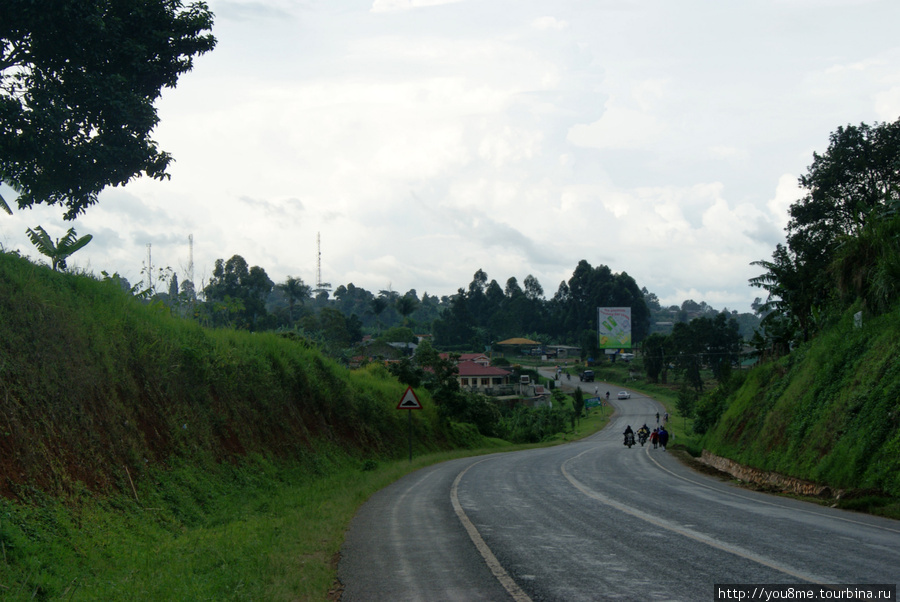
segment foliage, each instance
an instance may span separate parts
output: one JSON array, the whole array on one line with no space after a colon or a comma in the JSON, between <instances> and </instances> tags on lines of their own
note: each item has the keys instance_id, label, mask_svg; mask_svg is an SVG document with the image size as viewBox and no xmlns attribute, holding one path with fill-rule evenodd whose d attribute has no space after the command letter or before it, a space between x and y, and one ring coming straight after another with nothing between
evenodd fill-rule
<instances>
[{"instance_id":1,"label":"foliage","mask_svg":"<svg viewBox=\"0 0 900 602\"><path fill-rule=\"evenodd\" d=\"M571 278L560 285L560 290L551 301L543 301L543 288L533 275L526 276L524 291L515 277L508 278L504 288L479 268L467 289L460 288L450 300L450 306L433 325L434 338L442 346L466 345L477 350L500 340L535 332L544 334L548 339L573 343L580 341L585 330L596 330L597 307L629 307L632 311L632 333L635 341L640 341L649 330L650 314L641 291L632 278L625 273L614 274L607 266L593 267L583 259L575 269ZM595 335L593 345L597 347Z\"/></svg>"},{"instance_id":2,"label":"foliage","mask_svg":"<svg viewBox=\"0 0 900 602\"><path fill-rule=\"evenodd\" d=\"M266 297L274 285L263 268L257 266L249 267L243 257L234 254L229 260L217 259L212 277L204 290L205 297L212 310L210 314L213 325L259 330L267 326L266 318L268 314L265 304Z\"/></svg>"},{"instance_id":3,"label":"foliage","mask_svg":"<svg viewBox=\"0 0 900 602\"><path fill-rule=\"evenodd\" d=\"M900 299L900 215L893 215L882 219L869 221L856 236L842 236L830 269L836 283L837 290L845 304L849 305L860 298L863 308L876 315L884 313Z\"/></svg>"},{"instance_id":4,"label":"foliage","mask_svg":"<svg viewBox=\"0 0 900 602\"><path fill-rule=\"evenodd\" d=\"M92 239L92 235L86 235L79 238L74 228L70 228L62 239L58 239L55 243L41 226L37 226L34 230L28 228L27 233L31 241L40 253L48 257L51 261L52 270L65 270L67 266L67 258L88 244Z\"/></svg>"},{"instance_id":5,"label":"foliage","mask_svg":"<svg viewBox=\"0 0 900 602\"><path fill-rule=\"evenodd\" d=\"M711 451L759 468L820 482L838 488L848 487L879 490L896 497L900 496L900 367L896 360L900 351L898 324L893 313L865 320L862 327L854 326L853 315L857 308L853 307L843 314L839 323L826 329L814 340L801 346L777 361L763 364L749 373L739 387L729 382L726 395L710 394L700 402L695 430L706 433L702 444Z\"/></svg>"},{"instance_id":6,"label":"foliage","mask_svg":"<svg viewBox=\"0 0 900 602\"><path fill-rule=\"evenodd\" d=\"M289 275L284 283L274 285L277 289L284 293L288 300L289 308L289 317L291 322L295 321L294 308L295 304L298 302L302 305L305 301L309 299L312 293L311 287L305 284L302 279L293 277Z\"/></svg>"},{"instance_id":7,"label":"foliage","mask_svg":"<svg viewBox=\"0 0 900 602\"><path fill-rule=\"evenodd\" d=\"M673 364L676 372L699 393L703 388L702 368L707 367L711 369L715 378L722 380L730 373L731 366L740 361L741 339L735 319L723 312L717 314L712 318L704 316L696 318L687 323L681 322L675 324L672 333L666 336L659 333L652 334L642 344L644 367L651 383L666 382L669 365Z\"/></svg>"},{"instance_id":8,"label":"foliage","mask_svg":"<svg viewBox=\"0 0 900 602\"><path fill-rule=\"evenodd\" d=\"M641 347L644 366L647 376L649 382L654 383L662 382L664 385L667 381L666 376L671 355L667 347L671 339L668 337L659 333L653 333L644 340Z\"/></svg>"},{"instance_id":9,"label":"foliage","mask_svg":"<svg viewBox=\"0 0 900 602\"><path fill-rule=\"evenodd\" d=\"M698 396L697 392L689 387L687 381L679 388L676 406L680 415L685 418L693 418L695 408Z\"/></svg>"},{"instance_id":10,"label":"foliage","mask_svg":"<svg viewBox=\"0 0 900 602\"><path fill-rule=\"evenodd\" d=\"M110 185L123 185L141 172L155 179L164 179L172 157L158 149L150 134L159 121L154 104L164 88L175 88L179 76L191 70L194 56L213 50L216 40L210 33L213 16L203 1L184 6L180 1L150 0L135 3L92 0L39 1L5 0L0 7L0 181L11 183L22 192L17 201L20 209L41 203L66 207L65 219L73 219L96 201L99 191Z\"/></svg>"},{"instance_id":11,"label":"foliage","mask_svg":"<svg viewBox=\"0 0 900 602\"><path fill-rule=\"evenodd\" d=\"M573 407L576 417L581 417L584 411L585 405L584 393L580 387L576 387L573 394Z\"/></svg>"},{"instance_id":12,"label":"foliage","mask_svg":"<svg viewBox=\"0 0 900 602\"><path fill-rule=\"evenodd\" d=\"M255 453L299 460L325 442L339 444L349 453L364 449L367 457L405 455L405 440L395 407L403 388L384 370L347 371L301 339L226 330L206 330L193 322L177 319L161 304L145 305L128 294L114 278L102 281L50 270L9 254L0 254L0 369L0 410L7 426L0 437L0 472L7 476L0 485L0 496L13 494L11 488L23 483L56 494L67 494L81 487L100 492L131 490L124 473L125 467L137 484L148 478L150 468L168 466L176 457L203 464L234 460ZM444 446L431 397L424 393L425 411L415 416L423 450Z\"/></svg>"},{"instance_id":13,"label":"foliage","mask_svg":"<svg viewBox=\"0 0 900 602\"><path fill-rule=\"evenodd\" d=\"M860 297L870 311L885 311L897 296L895 277L900 269L897 258L897 226L894 222L900 205L900 123L900 122L840 127L830 135L828 150L823 154L814 153L813 162L799 181L805 195L790 206L786 245L776 245L772 260L752 262L766 269L765 273L750 280L751 285L763 288L769 295L760 310L765 314L760 344L773 352L784 353L796 343L808 340L821 328L826 314L838 314Z\"/></svg>"},{"instance_id":14,"label":"foliage","mask_svg":"<svg viewBox=\"0 0 900 602\"><path fill-rule=\"evenodd\" d=\"M558 433L566 431L566 426L572 419L572 410L544 406L536 408L529 408L523 405L518 405L504 415L502 421L503 437L514 443L538 443Z\"/></svg>"}]
</instances>

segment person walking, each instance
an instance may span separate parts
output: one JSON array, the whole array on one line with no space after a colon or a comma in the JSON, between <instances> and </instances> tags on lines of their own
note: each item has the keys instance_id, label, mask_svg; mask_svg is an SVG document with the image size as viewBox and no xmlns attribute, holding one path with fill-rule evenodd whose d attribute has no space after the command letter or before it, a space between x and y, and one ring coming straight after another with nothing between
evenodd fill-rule
<instances>
[{"instance_id":1,"label":"person walking","mask_svg":"<svg viewBox=\"0 0 900 602\"><path fill-rule=\"evenodd\" d=\"M669 437L669 433L664 429L665 428L660 426L658 436L659 444L662 448L665 452Z\"/></svg>"}]
</instances>

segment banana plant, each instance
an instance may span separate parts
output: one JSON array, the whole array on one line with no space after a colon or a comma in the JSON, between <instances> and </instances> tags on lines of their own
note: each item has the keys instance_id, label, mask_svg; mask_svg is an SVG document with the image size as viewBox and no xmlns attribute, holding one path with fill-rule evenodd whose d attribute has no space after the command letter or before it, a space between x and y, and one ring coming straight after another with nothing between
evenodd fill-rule
<instances>
[{"instance_id":1,"label":"banana plant","mask_svg":"<svg viewBox=\"0 0 900 602\"><path fill-rule=\"evenodd\" d=\"M92 235L86 235L78 238L74 228L70 228L62 239L57 239L55 243L40 225L34 229L28 229L27 233L31 241L40 253L50 258L53 271L66 270L66 259L89 243L92 239Z\"/></svg>"},{"instance_id":2,"label":"banana plant","mask_svg":"<svg viewBox=\"0 0 900 602\"><path fill-rule=\"evenodd\" d=\"M11 215L13 214L11 209L1 194L0 197L0 208L8 214ZM8 184L14 191L18 192L14 186ZM1 179L0 183L4 183Z\"/></svg>"}]
</instances>

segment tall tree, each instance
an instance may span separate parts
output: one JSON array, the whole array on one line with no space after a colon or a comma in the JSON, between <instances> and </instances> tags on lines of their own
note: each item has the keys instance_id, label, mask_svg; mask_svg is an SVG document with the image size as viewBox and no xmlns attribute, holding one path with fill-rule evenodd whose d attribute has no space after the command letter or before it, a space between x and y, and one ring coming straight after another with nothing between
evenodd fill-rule
<instances>
[{"instance_id":1,"label":"tall tree","mask_svg":"<svg viewBox=\"0 0 900 602\"><path fill-rule=\"evenodd\" d=\"M194 57L212 50L217 42L210 32L214 17L204 2L183 3L178 0L137 0L129 2L102 0L4 0L0 5L0 181L12 184L22 192L16 201L21 209L39 203L65 206L65 219L73 219L96 201L98 193L108 185L122 185L142 173L156 179L165 179L172 156L160 150L150 136L159 119L154 104L164 88L174 88L180 75L191 70Z\"/></svg>"},{"instance_id":2,"label":"tall tree","mask_svg":"<svg viewBox=\"0 0 900 602\"><path fill-rule=\"evenodd\" d=\"M529 274L524 281L524 290L526 297L532 300L541 300L544 296L544 291L538 280L534 276Z\"/></svg>"},{"instance_id":3,"label":"tall tree","mask_svg":"<svg viewBox=\"0 0 900 602\"><path fill-rule=\"evenodd\" d=\"M419 301L415 296L408 294L396 299L395 306L397 310L403 317L404 325L408 324L410 314L414 312L419 305Z\"/></svg>"},{"instance_id":4,"label":"tall tree","mask_svg":"<svg viewBox=\"0 0 900 602\"><path fill-rule=\"evenodd\" d=\"M295 321L294 312L294 306L299 301L302 305L306 299L310 299L312 292L311 286L305 284L302 279L288 275L286 282L276 285L276 288L284 293L288 300L289 312L291 322Z\"/></svg>"},{"instance_id":5,"label":"tall tree","mask_svg":"<svg viewBox=\"0 0 900 602\"><path fill-rule=\"evenodd\" d=\"M828 148L824 154L813 153L813 162L799 181L805 195L790 206L786 246L777 245L772 261L753 262L769 271L750 280L751 284L765 289L770 293L762 309L768 313L761 324L772 326L767 331L782 338L795 324L804 340L812 335L818 316L835 302L835 289L855 288L862 293L862 288L853 286L854 278L869 270L866 266L874 260L876 250L885 240L872 223L888 218L900 208L900 120L892 123L840 127L830 135ZM870 242L859 244L852 241L862 237ZM891 263L882 264L890 270Z\"/></svg>"},{"instance_id":6,"label":"tall tree","mask_svg":"<svg viewBox=\"0 0 900 602\"><path fill-rule=\"evenodd\" d=\"M235 326L255 330L267 315L265 300L274 285L263 268L256 266L249 267L243 257L236 255L226 261L217 258L211 280L204 290L207 302L223 304L231 308L236 320Z\"/></svg>"}]
</instances>

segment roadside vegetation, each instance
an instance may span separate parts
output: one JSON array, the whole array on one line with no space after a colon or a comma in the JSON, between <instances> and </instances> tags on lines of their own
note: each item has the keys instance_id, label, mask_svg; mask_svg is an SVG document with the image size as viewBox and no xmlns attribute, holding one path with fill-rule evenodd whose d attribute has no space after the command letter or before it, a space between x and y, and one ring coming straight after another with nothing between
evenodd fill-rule
<instances>
[{"instance_id":1,"label":"roadside vegetation","mask_svg":"<svg viewBox=\"0 0 900 602\"><path fill-rule=\"evenodd\" d=\"M514 442L548 444L583 436L600 428L605 417L598 410L577 419L572 399L556 391L554 409L502 407L459 389L449 364L440 376L424 371L416 391L425 409L412 413L414 459L408 461L408 412L395 409L406 387L380 362L351 371L322 352L318 345L297 335L209 329L177 316L162 303L145 303L122 288L114 278L102 279L56 271L8 253L0 253L0 595L4 599L270 599L324 599L333 584L336 555L351 516L368 495L410 470L458 455L515 449Z\"/></svg>"}]
</instances>

